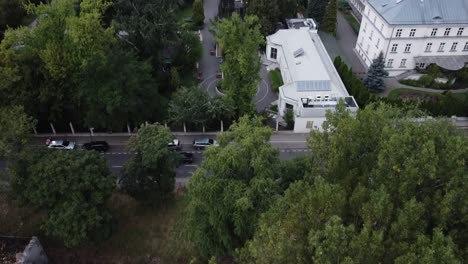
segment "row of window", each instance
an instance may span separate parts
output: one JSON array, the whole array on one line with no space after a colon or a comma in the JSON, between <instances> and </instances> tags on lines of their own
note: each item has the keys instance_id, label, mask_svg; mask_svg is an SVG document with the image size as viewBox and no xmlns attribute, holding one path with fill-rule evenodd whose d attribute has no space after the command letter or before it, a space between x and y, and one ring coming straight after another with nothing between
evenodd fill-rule
<instances>
[{"instance_id":1,"label":"row of window","mask_svg":"<svg viewBox=\"0 0 468 264\"><path fill-rule=\"evenodd\" d=\"M395 35L397 38L402 36L403 29L397 29ZM443 36L449 36L452 29L453 28L445 28L445 30ZM464 29L463 27L459 27L456 35L458 36L462 36ZM438 28L433 28L431 32L431 36L437 36ZM409 36L410 37L414 37L416 33L416 29L410 29Z\"/></svg>"},{"instance_id":2,"label":"row of window","mask_svg":"<svg viewBox=\"0 0 468 264\"><path fill-rule=\"evenodd\" d=\"M439 52L443 52L445 48L446 43L445 42L441 42L443 43L440 43L437 51ZM432 50L433 43L427 43L425 50L425 52L431 52ZM404 51L406 53L410 53L411 51L412 44L406 44ZM391 48L391 53L396 53L398 49L398 44L393 44ZM458 42L453 42L451 47L450 50L451 51L455 51L457 50ZM463 51L468 51L468 42L466 42L464 46Z\"/></svg>"},{"instance_id":3,"label":"row of window","mask_svg":"<svg viewBox=\"0 0 468 264\"><path fill-rule=\"evenodd\" d=\"M387 65L385 65L389 68L393 67L394 59L388 59L387 61ZM405 68L406 66L407 59L402 59L400 63L400 67L399 65L400 68Z\"/></svg>"}]
</instances>

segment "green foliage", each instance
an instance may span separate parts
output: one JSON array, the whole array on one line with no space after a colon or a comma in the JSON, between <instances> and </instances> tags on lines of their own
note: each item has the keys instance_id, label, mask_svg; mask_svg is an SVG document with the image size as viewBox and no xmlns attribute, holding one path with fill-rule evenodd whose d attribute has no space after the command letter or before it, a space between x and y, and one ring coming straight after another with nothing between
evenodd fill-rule
<instances>
[{"instance_id":1,"label":"green foliage","mask_svg":"<svg viewBox=\"0 0 468 264\"><path fill-rule=\"evenodd\" d=\"M135 48L138 52L138 55L143 59L151 58L152 65L156 68L161 62L160 53L164 48L172 45L176 40L176 30L175 1L161 0L150 1L142 0L116 0L114 7L117 13L115 18L117 25L117 29L128 32L127 43L131 49Z\"/></svg>"},{"instance_id":2,"label":"green foliage","mask_svg":"<svg viewBox=\"0 0 468 264\"><path fill-rule=\"evenodd\" d=\"M294 116L294 112L293 109L285 109L283 117L284 121L285 120L288 129L293 129L294 127L295 120Z\"/></svg>"},{"instance_id":3,"label":"green foliage","mask_svg":"<svg viewBox=\"0 0 468 264\"><path fill-rule=\"evenodd\" d=\"M121 187L123 190L136 198L149 204L159 204L171 197L174 189L175 179L175 169L177 162L177 154L168 148L168 143L172 141L173 137L169 129L158 124L142 125L136 135L131 137L129 144L130 150L138 153L130 159L125 166L123 174L120 180Z\"/></svg>"},{"instance_id":4,"label":"green foliage","mask_svg":"<svg viewBox=\"0 0 468 264\"><path fill-rule=\"evenodd\" d=\"M323 17L321 25L321 29L326 32L331 33L334 35L336 34L337 20L337 0L329 0L325 10L325 13Z\"/></svg>"},{"instance_id":5,"label":"green foliage","mask_svg":"<svg viewBox=\"0 0 468 264\"><path fill-rule=\"evenodd\" d=\"M307 15L312 18L320 25L322 25L324 21L324 14L326 13L326 9L330 0L308 0L307 7Z\"/></svg>"},{"instance_id":6,"label":"green foliage","mask_svg":"<svg viewBox=\"0 0 468 264\"><path fill-rule=\"evenodd\" d=\"M3 32L9 27L13 28L21 25L22 20L25 14L25 11L23 7L24 1L22 0L0 0L0 41L3 36Z\"/></svg>"},{"instance_id":7,"label":"green foliage","mask_svg":"<svg viewBox=\"0 0 468 264\"><path fill-rule=\"evenodd\" d=\"M206 256L232 254L234 249L242 245L247 239L251 238L255 230L259 215L267 209L279 191L277 169L280 162L278 152L268 142L272 132L270 128L263 126L261 121L257 118L250 119L245 115L226 132L218 135L219 147L209 147L205 152L203 162L189 181L189 189L188 222L187 231L200 252Z\"/></svg>"},{"instance_id":8,"label":"green foliage","mask_svg":"<svg viewBox=\"0 0 468 264\"><path fill-rule=\"evenodd\" d=\"M1 98L1 102L7 105L23 105L27 113L38 115L39 111L46 112L49 121L60 121L66 113L70 119L70 112L79 119L74 125L86 125L98 128L122 128L129 122L139 123L160 113L158 101L158 92L151 75L151 67L146 63L138 61L133 53L124 51L118 45L113 28L104 28L102 24L103 14L109 5L108 1L97 1L85 0L80 3L80 13L76 14L73 0L57 0L48 4L28 5L29 12L39 17L40 22L32 32L26 28L8 31L6 38L2 42L0 48L0 77L0 89L6 96ZM24 44L18 48L18 43Z\"/></svg>"},{"instance_id":9,"label":"green foliage","mask_svg":"<svg viewBox=\"0 0 468 264\"><path fill-rule=\"evenodd\" d=\"M383 52L380 52L377 58L374 59L371 65L368 70L367 75L364 81L364 84L368 89L378 91L382 91L385 89L384 82L383 78L388 76L388 72L384 69L385 67L385 61L384 57Z\"/></svg>"},{"instance_id":10,"label":"green foliage","mask_svg":"<svg viewBox=\"0 0 468 264\"><path fill-rule=\"evenodd\" d=\"M236 116L238 117L248 113L252 113L254 110L253 100L260 77L259 73L260 67L260 62L258 54L258 48L264 41L259 29L258 20L255 16L247 16L242 20L236 13L228 19L223 19L219 22L215 23L215 38L222 47L224 54L221 69L224 75L223 83L223 87L227 94L228 100L232 102L235 107Z\"/></svg>"},{"instance_id":11,"label":"green foliage","mask_svg":"<svg viewBox=\"0 0 468 264\"><path fill-rule=\"evenodd\" d=\"M203 51L200 39L198 35L190 31L183 30L177 34L179 40L177 46L178 53L175 58L173 66L176 66L180 68L184 68L186 70L192 70L196 64L200 60Z\"/></svg>"},{"instance_id":12,"label":"green foliage","mask_svg":"<svg viewBox=\"0 0 468 264\"><path fill-rule=\"evenodd\" d=\"M351 68L350 68L342 61L340 57L336 57L334 63L335 66L339 74L349 93L355 97L356 101L361 108L365 107L369 104L375 102L381 102L406 109L411 109L418 108L433 116L450 116L455 115L460 116L464 116L468 115L468 108L466 108L468 101L468 96L464 95L456 96L450 93L445 94L435 101L429 101L417 102L410 100L404 100L397 98L386 98L378 97L369 93L368 89L364 86L363 82L354 75Z\"/></svg>"},{"instance_id":13,"label":"green foliage","mask_svg":"<svg viewBox=\"0 0 468 264\"><path fill-rule=\"evenodd\" d=\"M35 121L30 117L25 114L23 107L17 106L12 107L6 107L0 108L0 157L9 156L14 153L19 151L28 143L32 130L31 128L35 125Z\"/></svg>"},{"instance_id":14,"label":"green foliage","mask_svg":"<svg viewBox=\"0 0 468 264\"><path fill-rule=\"evenodd\" d=\"M198 26L202 26L204 23L205 16L204 15L203 1L201 0L195 0L193 4L193 19L196 25Z\"/></svg>"},{"instance_id":15,"label":"green foliage","mask_svg":"<svg viewBox=\"0 0 468 264\"><path fill-rule=\"evenodd\" d=\"M172 99L169 104L169 110L168 108L170 119L168 120L178 124L188 123L196 125L202 125L212 121L218 121L222 120L227 121L231 120L233 116L234 110L231 104L223 97L211 97L204 91L198 87L182 87L173 94Z\"/></svg>"},{"instance_id":16,"label":"green foliage","mask_svg":"<svg viewBox=\"0 0 468 264\"><path fill-rule=\"evenodd\" d=\"M280 87L284 84L282 78L281 73L279 69L275 69L269 72L272 84L272 89L277 93L279 93L279 87Z\"/></svg>"},{"instance_id":17,"label":"green foliage","mask_svg":"<svg viewBox=\"0 0 468 264\"><path fill-rule=\"evenodd\" d=\"M252 0L254 1L249 1L247 9L247 13L250 15L254 15L258 17L259 22L260 26L260 31L264 36L268 35L274 31L276 25L280 20L280 8L278 0Z\"/></svg>"},{"instance_id":18,"label":"green foliage","mask_svg":"<svg viewBox=\"0 0 468 264\"><path fill-rule=\"evenodd\" d=\"M176 89L180 86L180 79L178 71L176 67L172 67L174 68L171 68L171 82L172 86Z\"/></svg>"},{"instance_id":19,"label":"green foliage","mask_svg":"<svg viewBox=\"0 0 468 264\"><path fill-rule=\"evenodd\" d=\"M305 180L290 185L283 197L279 198L261 218L254 236L239 252L239 260L246 263L452 263L461 263L468 255L467 240L467 227L464 223L468 219L467 184L467 174L468 138L455 128L446 120L428 120L421 122L414 120L420 113L408 112L384 105L370 105L353 116L341 104L335 113L327 113L327 122L324 126L324 132L312 131L308 143L309 148L314 150L308 158Z\"/></svg>"},{"instance_id":20,"label":"green foliage","mask_svg":"<svg viewBox=\"0 0 468 264\"><path fill-rule=\"evenodd\" d=\"M11 187L11 195L22 203L42 210L45 214L43 228L47 234L60 239L69 247L79 246L87 242L106 237L110 234L111 228L110 221L112 217L104 204L110 196L114 187L114 181L107 166L106 162L102 156L92 151L67 151L27 148L12 159L10 171Z\"/></svg>"}]
</instances>

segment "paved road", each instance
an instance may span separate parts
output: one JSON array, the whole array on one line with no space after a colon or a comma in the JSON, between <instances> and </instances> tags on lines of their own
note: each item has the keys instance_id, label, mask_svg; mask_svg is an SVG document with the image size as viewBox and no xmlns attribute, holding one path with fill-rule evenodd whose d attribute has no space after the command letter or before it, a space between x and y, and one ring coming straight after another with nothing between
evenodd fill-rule
<instances>
[{"instance_id":1,"label":"paved road","mask_svg":"<svg viewBox=\"0 0 468 264\"><path fill-rule=\"evenodd\" d=\"M119 173L127 160L132 157L133 153L127 149L127 145L129 137L128 135L117 135L115 134L111 136L95 135L92 140L106 140L110 145L109 151L103 154L112 172ZM281 159L287 159L304 155L310 152L306 145L306 141L307 134L279 133L273 135L270 142L272 146L279 149ZM177 133L176 137L178 138L182 146L182 151L190 152L194 154L194 163L179 166L176 171L176 183L184 184L191 175L201 163L203 159L203 151L194 150L191 144L195 138L206 137L216 138L215 133L208 133L204 135L198 134L185 134ZM66 139L75 142L80 145L91 140L89 134L82 134L73 136L69 135L55 136L51 138L58 139ZM33 144L40 145L44 145L46 138L50 135L42 135L33 138ZM7 163L0 160L0 171L5 171L7 167Z\"/></svg>"}]
</instances>

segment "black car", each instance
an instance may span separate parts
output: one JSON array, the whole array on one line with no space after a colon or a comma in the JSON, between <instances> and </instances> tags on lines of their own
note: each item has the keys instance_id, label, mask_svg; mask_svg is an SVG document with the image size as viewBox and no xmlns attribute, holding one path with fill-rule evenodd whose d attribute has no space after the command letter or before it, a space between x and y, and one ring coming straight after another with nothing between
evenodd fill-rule
<instances>
[{"instance_id":1,"label":"black car","mask_svg":"<svg viewBox=\"0 0 468 264\"><path fill-rule=\"evenodd\" d=\"M180 159L182 163L187 164L191 164L193 161L193 153L184 152L180 152Z\"/></svg>"},{"instance_id":2,"label":"black car","mask_svg":"<svg viewBox=\"0 0 468 264\"><path fill-rule=\"evenodd\" d=\"M83 144L83 148L87 150L104 151L104 152L108 150L109 148L109 146L107 142L105 141L94 141L90 142Z\"/></svg>"}]
</instances>

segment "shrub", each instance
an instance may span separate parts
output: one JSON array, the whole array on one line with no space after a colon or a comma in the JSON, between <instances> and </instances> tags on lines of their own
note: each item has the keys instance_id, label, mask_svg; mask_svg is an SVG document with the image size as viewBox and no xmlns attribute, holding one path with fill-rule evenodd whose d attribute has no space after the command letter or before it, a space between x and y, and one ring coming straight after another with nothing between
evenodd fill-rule
<instances>
[{"instance_id":1,"label":"shrub","mask_svg":"<svg viewBox=\"0 0 468 264\"><path fill-rule=\"evenodd\" d=\"M284 84L282 78L281 73L279 69L275 69L269 72L271 80L272 86L273 91L274 91L277 93L279 93L279 87L280 87Z\"/></svg>"}]
</instances>

